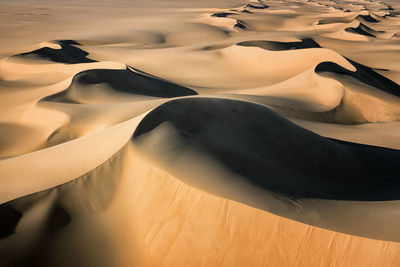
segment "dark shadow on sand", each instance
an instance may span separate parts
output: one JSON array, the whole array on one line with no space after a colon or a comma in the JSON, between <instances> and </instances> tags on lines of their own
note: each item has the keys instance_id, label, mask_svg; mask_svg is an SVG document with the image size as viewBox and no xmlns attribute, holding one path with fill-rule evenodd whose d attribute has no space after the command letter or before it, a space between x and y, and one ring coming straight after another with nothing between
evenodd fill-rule
<instances>
[{"instance_id":1,"label":"dark shadow on sand","mask_svg":"<svg viewBox=\"0 0 400 267\"><path fill-rule=\"evenodd\" d=\"M11 206L5 204L1 204L3 205L0 205L0 239L4 238L15 233L15 229L22 216L22 214Z\"/></svg>"},{"instance_id":2,"label":"dark shadow on sand","mask_svg":"<svg viewBox=\"0 0 400 267\"><path fill-rule=\"evenodd\" d=\"M242 21L240 20L236 20L237 23L233 26L241 29L245 29L247 28L246 24Z\"/></svg>"},{"instance_id":3,"label":"dark shadow on sand","mask_svg":"<svg viewBox=\"0 0 400 267\"><path fill-rule=\"evenodd\" d=\"M291 198L321 198L326 199L371 201L400 199L400 180L397 167L400 160L400 151L365 145L359 145L325 138L300 127L263 106L247 102L225 99L203 98L186 98L168 102L153 110L141 121L134 134L133 141L150 132L164 122L171 123L178 132L179 145L171 149L204 151L221 164L233 172L243 177L249 182L259 187L285 195Z\"/></svg>"},{"instance_id":4,"label":"dark shadow on sand","mask_svg":"<svg viewBox=\"0 0 400 267\"><path fill-rule=\"evenodd\" d=\"M52 61L54 62L70 64L89 63L95 62L97 61L87 58L89 54L85 51L75 46L79 46L80 44L72 40L61 40L56 42L61 46L61 49L54 49L49 47L45 47L29 52L16 55L13 57L28 58L33 56Z\"/></svg>"},{"instance_id":5,"label":"dark shadow on sand","mask_svg":"<svg viewBox=\"0 0 400 267\"><path fill-rule=\"evenodd\" d=\"M228 12L216 12L218 13L214 13L210 16L217 17L226 17L232 15L237 15L236 13Z\"/></svg>"},{"instance_id":6,"label":"dark shadow on sand","mask_svg":"<svg viewBox=\"0 0 400 267\"><path fill-rule=\"evenodd\" d=\"M266 41L262 40L250 41L241 42L236 45L240 46L257 47L267 50L273 51L277 51L292 50L296 49L317 48L321 48L321 46L311 38L305 38L298 42L286 42Z\"/></svg>"},{"instance_id":7,"label":"dark shadow on sand","mask_svg":"<svg viewBox=\"0 0 400 267\"><path fill-rule=\"evenodd\" d=\"M261 2L253 2L255 3L250 3L245 6L246 7L247 7L255 9L264 9L269 8L269 6Z\"/></svg>"},{"instance_id":8,"label":"dark shadow on sand","mask_svg":"<svg viewBox=\"0 0 400 267\"><path fill-rule=\"evenodd\" d=\"M119 152L90 172L74 180L56 187L16 199L0 205L0 233L8 235L13 234L19 221L26 220L24 229L7 238L0 237L0 267L45 267L60 266L54 262L53 254L55 246L61 247L60 241L65 240L63 236L67 227L77 219L106 210L114 200L117 194L117 190L122 178L125 148L122 148ZM49 199L51 201L49 209L46 213L39 213L33 218L24 215L33 210ZM32 231L26 227L32 219L40 222L40 227ZM76 266L76 259L63 258L63 266ZM63 245L63 252L68 254L76 249L73 247ZM23 249L24 245L17 242L31 242L32 244L29 250ZM93 240L94 243L103 240L100 233L98 240ZM108 253L106 250L100 253ZM12 239L15 235L16 239ZM80 266L88 266L84 264Z\"/></svg>"},{"instance_id":9,"label":"dark shadow on sand","mask_svg":"<svg viewBox=\"0 0 400 267\"><path fill-rule=\"evenodd\" d=\"M358 27L354 28L352 27L346 28L345 31L362 35L370 37L376 37L376 34L380 33L384 33L384 31L377 31L369 27L362 23L360 23Z\"/></svg>"},{"instance_id":10,"label":"dark shadow on sand","mask_svg":"<svg viewBox=\"0 0 400 267\"><path fill-rule=\"evenodd\" d=\"M147 96L166 98L183 96L196 95L197 93L193 90L141 72L135 72L128 68L124 70L119 70L99 69L87 70L79 73L74 76L71 86L80 86L100 84L105 84L114 90L120 92L129 93ZM70 103L72 100L68 98L68 89L52 96L47 97L41 100Z\"/></svg>"},{"instance_id":11,"label":"dark shadow on sand","mask_svg":"<svg viewBox=\"0 0 400 267\"><path fill-rule=\"evenodd\" d=\"M338 74L350 76L363 83L367 84L383 91L390 94L400 97L400 86L396 83L380 74L376 72L371 68L358 63L350 59L346 58L356 69L355 73L349 70L348 70L337 64L332 62L323 62L317 65L315 69L316 73L327 72L332 72Z\"/></svg>"},{"instance_id":12,"label":"dark shadow on sand","mask_svg":"<svg viewBox=\"0 0 400 267\"><path fill-rule=\"evenodd\" d=\"M374 23L378 23L379 21L374 18L369 14L370 15L358 15L357 18L360 19L361 19L367 22Z\"/></svg>"},{"instance_id":13,"label":"dark shadow on sand","mask_svg":"<svg viewBox=\"0 0 400 267\"><path fill-rule=\"evenodd\" d=\"M364 29L365 28L361 26L361 23L359 26L355 28L353 27L346 28L345 31L348 32L362 35L370 37L376 38L376 36L370 33Z\"/></svg>"}]
</instances>

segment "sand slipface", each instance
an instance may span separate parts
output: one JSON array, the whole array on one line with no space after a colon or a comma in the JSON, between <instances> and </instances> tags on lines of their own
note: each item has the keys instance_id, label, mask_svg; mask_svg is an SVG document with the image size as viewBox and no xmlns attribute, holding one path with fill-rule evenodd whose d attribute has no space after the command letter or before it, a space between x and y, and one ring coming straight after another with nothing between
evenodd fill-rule
<instances>
[{"instance_id":1,"label":"sand slipface","mask_svg":"<svg viewBox=\"0 0 400 267\"><path fill-rule=\"evenodd\" d=\"M400 4L396 1L306 1L278 0L242 1L238 0L194 1L173 0L129 1L87 0L72 4L66 1L22 1L1 1L0 33L0 266L86 266L400 266L400 183L397 165L400 160L400 63Z\"/></svg>"}]
</instances>

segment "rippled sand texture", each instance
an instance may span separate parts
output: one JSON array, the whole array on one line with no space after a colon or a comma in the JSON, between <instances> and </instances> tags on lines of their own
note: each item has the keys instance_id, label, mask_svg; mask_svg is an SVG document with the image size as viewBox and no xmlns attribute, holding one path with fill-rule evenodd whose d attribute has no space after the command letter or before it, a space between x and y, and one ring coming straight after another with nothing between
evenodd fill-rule
<instances>
[{"instance_id":1,"label":"rippled sand texture","mask_svg":"<svg viewBox=\"0 0 400 267\"><path fill-rule=\"evenodd\" d=\"M400 266L400 184L398 167L400 159L400 4L395 1L300 0L264 1L156 1L79 1L73 5L66 1L22 1L1 1L0 9L0 266L38 266L42 267L101 266Z\"/></svg>"}]
</instances>

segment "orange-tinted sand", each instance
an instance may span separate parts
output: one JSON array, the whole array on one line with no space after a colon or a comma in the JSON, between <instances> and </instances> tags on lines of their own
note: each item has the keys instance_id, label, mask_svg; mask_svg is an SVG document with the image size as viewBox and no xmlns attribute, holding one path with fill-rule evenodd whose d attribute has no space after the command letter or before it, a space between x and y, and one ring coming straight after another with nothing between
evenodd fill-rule
<instances>
[{"instance_id":1,"label":"orange-tinted sand","mask_svg":"<svg viewBox=\"0 0 400 267\"><path fill-rule=\"evenodd\" d=\"M400 157L400 45L400 4L393 0L374 1L324 0L276 0L248 1L244 0L188 1L181 0L55 1L21 1L0 2L0 266L105 266L308 266L400 266L400 185L397 168Z\"/></svg>"}]
</instances>

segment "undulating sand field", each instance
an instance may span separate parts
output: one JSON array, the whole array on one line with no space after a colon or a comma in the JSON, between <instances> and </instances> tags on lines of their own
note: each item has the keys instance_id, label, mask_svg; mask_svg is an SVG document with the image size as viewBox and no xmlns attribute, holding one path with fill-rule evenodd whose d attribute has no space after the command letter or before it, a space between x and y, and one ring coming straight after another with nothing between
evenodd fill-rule
<instances>
[{"instance_id":1,"label":"undulating sand field","mask_svg":"<svg viewBox=\"0 0 400 267\"><path fill-rule=\"evenodd\" d=\"M393 0L250 0L165 0L85 0L81 1L53 0L2 0L0 4L0 267L34 266L43 267L104 267L291 266L400 266L400 2Z\"/></svg>"}]
</instances>

